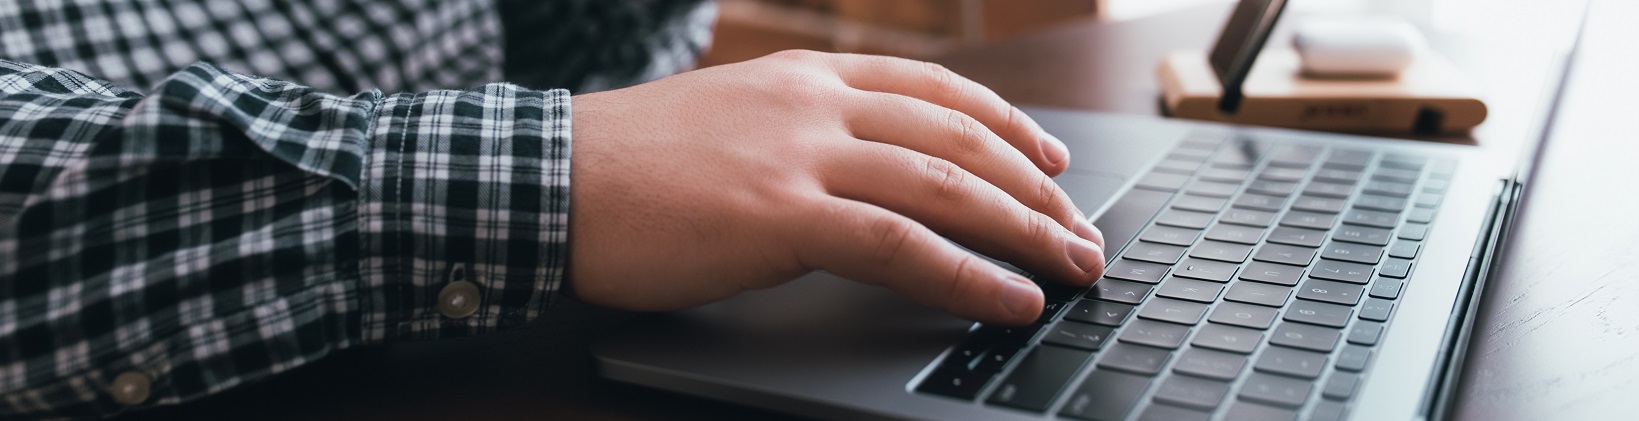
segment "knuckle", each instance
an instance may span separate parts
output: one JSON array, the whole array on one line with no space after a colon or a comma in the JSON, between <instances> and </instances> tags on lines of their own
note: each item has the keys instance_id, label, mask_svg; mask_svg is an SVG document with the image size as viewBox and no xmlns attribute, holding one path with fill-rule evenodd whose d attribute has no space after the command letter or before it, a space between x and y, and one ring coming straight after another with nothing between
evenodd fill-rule
<instances>
[{"instance_id":1,"label":"knuckle","mask_svg":"<svg viewBox=\"0 0 1639 421\"><path fill-rule=\"evenodd\" d=\"M1044 246L1060 241L1058 232L1063 229L1057 222L1049 218L1044 215L1032 213L1026 223L1026 238L1033 244Z\"/></svg>"},{"instance_id":2,"label":"knuckle","mask_svg":"<svg viewBox=\"0 0 1639 421\"><path fill-rule=\"evenodd\" d=\"M924 72L926 76L937 92L941 93L948 98L960 93L960 86L957 82L955 73L944 66L937 63L927 62L923 62Z\"/></svg>"},{"instance_id":3,"label":"knuckle","mask_svg":"<svg viewBox=\"0 0 1639 421\"><path fill-rule=\"evenodd\" d=\"M802 49L787 49L770 54L769 57L777 59L797 61L809 61L817 59L821 53L815 51Z\"/></svg>"},{"instance_id":4,"label":"knuckle","mask_svg":"<svg viewBox=\"0 0 1639 421\"><path fill-rule=\"evenodd\" d=\"M867 235L874 243L872 258L875 264L885 267L894 265L907 251L914 236L915 228L909 221L899 218L883 217L875 220L869 226Z\"/></svg>"},{"instance_id":5,"label":"knuckle","mask_svg":"<svg viewBox=\"0 0 1639 421\"><path fill-rule=\"evenodd\" d=\"M989 139L987 129L974 118L955 110L948 110L947 119L951 132L955 134L954 145L960 151L966 153L976 153L982 151Z\"/></svg>"},{"instance_id":6,"label":"knuckle","mask_svg":"<svg viewBox=\"0 0 1639 421\"><path fill-rule=\"evenodd\" d=\"M962 197L966 189L967 180L964 171L949 161L928 156L924 161L924 170L930 191L933 197L947 201L954 201Z\"/></svg>"}]
</instances>

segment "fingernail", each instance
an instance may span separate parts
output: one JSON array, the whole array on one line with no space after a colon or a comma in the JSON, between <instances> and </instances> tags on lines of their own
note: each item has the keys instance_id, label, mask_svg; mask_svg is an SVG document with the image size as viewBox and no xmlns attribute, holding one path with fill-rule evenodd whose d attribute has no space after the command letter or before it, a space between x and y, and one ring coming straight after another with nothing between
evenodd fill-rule
<instances>
[{"instance_id":1,"label":"fingernail","mask_svg":"<svg viewBox=\"0 0 1639 421\"><path fill-rule=\"evenodd\" d=\"M1073 229L1076 235L1082 238L1086 239L1095 243L1102 249L1107 247L1101 231L1084 218L1077 218L1075 224L1073 224Z\"/></svg>"},{"instance_id":2,"label":"fingernail","mask_svg":"<svg viewBox=\"0 0 1639 421\"><path fill-rule=\"evenodd\" d=\"M1069 153L1066 146L1062 141L1051 135L1043 131L1037 131L1040 135L1044 156L1049 163L1055 165L1061 165L1068 157Z\"/></svg>"},{"instance_id":3,"label":"fingernail","mask_svg":"<svg viewBox=\"0 0 1639 421\"><path fill-rule=\"evenodd\" d=\"M1040 288L1028 280L1011 273L1005 273L1002 280L1004 284L1000 298L1003 304L1008 310L1021 318L1029 317L1033 319L1038 316L1041 310L1036 302L1042 301Z\"/></svg>"},{"instance_id":4,"label":"fingernail","mask_svg":"<svg viewBox=\"0 0 1639 421\"><path fill-rule=\"evenodd\" d=\"M1090 241L1079 237L1065 235L1066 248L1068 257L1079 269L1088 274L1097 275L1104 264L1104 258L1102 248Z\"/></svg>"}]
</instances>

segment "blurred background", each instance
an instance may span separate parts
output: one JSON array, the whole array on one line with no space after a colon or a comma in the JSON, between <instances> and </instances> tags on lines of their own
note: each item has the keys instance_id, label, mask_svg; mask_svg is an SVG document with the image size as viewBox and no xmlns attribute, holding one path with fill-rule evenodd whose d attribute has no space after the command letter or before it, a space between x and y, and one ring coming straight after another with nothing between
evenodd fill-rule
<instances>
[{"instance_id":1,"label":"blurred background","mask_svg":"<svg viewBox=\"0 0 1639 421\"><path fill-rule=\"evenodd\" d=\"M719 16L712 48L699 64L706 66L742 61L786 49L798 48L825 51L868 53L927 59L960 49L974 47L1087 21L1114 22L1133 20L1184 8L1233 2L1229 0L718 0ZM1516 0L1288 0L1289 13L1302 14L1355 13L1387 14L1402 17L1428 32L1467 37L1482 37L1521 46L1563 45L1569 42L1570 28L1542 28L1575 24L1575 7L1561 7L1552 1Z\"/></svg>"}]
</instances>

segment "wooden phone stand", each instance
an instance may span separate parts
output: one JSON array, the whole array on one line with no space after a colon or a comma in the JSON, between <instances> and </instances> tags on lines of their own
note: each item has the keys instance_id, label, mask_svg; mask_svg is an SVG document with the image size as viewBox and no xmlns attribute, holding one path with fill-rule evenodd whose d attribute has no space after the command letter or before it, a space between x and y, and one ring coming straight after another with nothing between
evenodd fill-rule
<instances>
[{"instance_id":1,"label":"wooden phone stand","mask_svg":"<svg viewBox=\"0 0 1639 421\"><path fill-rule=\"evenodd\" d=\"M1203 52L1178 52L1169 55L1159 66L1164 108L1167 115L1203 120L1305 129L1383 134L1388 133L1435 135L1466 133L1485 119L1487 112L1485 104L1474 96L1468 80L1449 62L1436 54L1423 53L1396 78L1376 79L1313 78L1303 75L1297 53L1290 50L1270 50L1261 53L1242 85L1243 98L1235 114L1226 114L1218 108L1224 90Z\"/></svg>"}]
</instances>

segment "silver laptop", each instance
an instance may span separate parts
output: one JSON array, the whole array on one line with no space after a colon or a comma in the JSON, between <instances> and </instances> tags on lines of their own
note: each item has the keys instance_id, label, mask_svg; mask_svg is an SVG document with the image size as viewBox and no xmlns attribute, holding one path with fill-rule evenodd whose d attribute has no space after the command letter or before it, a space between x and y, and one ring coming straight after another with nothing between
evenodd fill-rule
<instances>
[{"instance_id":1,"label":"silver laptop","mask_svg":"<svg viewBox=\"0 0 1639 421\"><path fill-rule=\"evenodd\" d=\"M1090 289L1042 283L1049 304L1037 323L1024 328L980 325L932 310L886 291L823 273L810 274L786 285L685 311L646 316L598 340L593 347L602 375L610 379L813 417L836 419L1031 420L1155 420L1406 419L1441 418L1458 374L1477 297L1522 188L1512 150L1499 159L1476 147L1031 108L1026 112L1070 145L1072 167L1056 180L1107 237L1109 269ZM1230 21L1212 59L1222 81L1240 80L1280 13L1281 0L1244 0Z\"/></svg>"}]
</instances>

